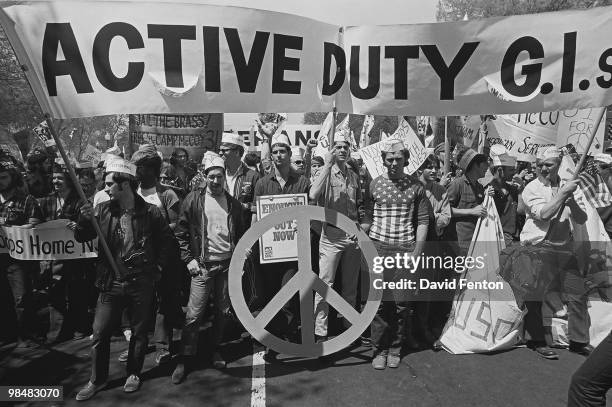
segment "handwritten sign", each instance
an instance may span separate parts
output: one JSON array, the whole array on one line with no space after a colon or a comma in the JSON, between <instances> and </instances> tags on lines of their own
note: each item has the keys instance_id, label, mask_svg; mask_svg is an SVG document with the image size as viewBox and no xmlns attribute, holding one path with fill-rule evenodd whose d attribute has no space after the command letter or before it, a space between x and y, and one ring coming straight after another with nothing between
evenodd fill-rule
<instances>
[{"instance_id":1,"label":"handwritten sign","mask_svg":"<svg viewBox=\"0 0 612 407\"><path fill-rule=\"evenodd\" d=\"M589 154L594 155L602 152L603 148L605 132L605 123L604 119L596 130L594 128L595 124L594 121L596 117L604 109L603 107L598 109L566 110L559 115L557 145L563 145L572 144L578 153L583 153L590 137L594 130L596 132L593 142L589 150Z\"/></svg>"},{"instance_id":2,"label":"handwritten sign","mask_svg":"<svg viewBox=\"0 0 612 407\"><path fill-rule=\"evenodd\" d=\"M68 219L60 219L40 224L33 228L26 228L15 226L10 227L4 226L0 228L0 253L7 253L13 258L21 260L63 260L89 258L97 257L96 249L97 245L96 240L81 243L75 240L73 231L67 228Z\"/></svg>"},{"instance_id":3,"label":"handwritten sign","mask_svg":"<svg viewBox=\"0 0 612 407\"><path fill-rule=\"evenodd\" d=\"M389 137L401 139L406 147L410 154L409 163L405 170L406 174L413 174L424 162L428 154L426 149L423 145L414 131L405 119L401 119L398 128L394 134ZM381 142L379 142L360 149L359 151L364 163L373 179L385 173L386 171L382 160L381 151Z\"/></svg>"},{"instance_id":4,"label":"handwritten sign","mask_svg":"<svg viewBox=\"0 0 612 407\"><path fill-rule=\"evenodd\" d=\"M294 261L298 259L297 235L297 225L295 220L290 221L285 221L277 225L263 234L259 239L260 259L261 264L290 261ZM272 195L258 197L257 202L257 219L259 220L281 209L294 206L308 205L307 195L304 193L300 194Z\"/></svg>"}]
</instances>

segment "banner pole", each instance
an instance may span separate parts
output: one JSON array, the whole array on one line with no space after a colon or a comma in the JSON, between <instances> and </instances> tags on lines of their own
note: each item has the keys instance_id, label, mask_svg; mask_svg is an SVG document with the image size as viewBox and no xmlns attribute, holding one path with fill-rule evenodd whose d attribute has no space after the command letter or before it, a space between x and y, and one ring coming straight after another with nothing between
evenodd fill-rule
<instances>
[{"instance_id":1,"label":"banner pole","mask_svg":"<svg viewBox=\"0 0 612 407\"><path fill-rule=\"evenodd\" d=\"M71 179L80 199L86 202L88 201L80 184L74 170L71 165L65 150L56 132L49 114L45 114L45 119L51 134L56 144L56 146L68 170ZM116 276L119 276L118 269L106 240L95 217L91 217L91 222L97 234L99 242L102 247L112 269Z\"/></svg>"},{"instance_id":2,"label":"banner pole","mask_svg":"<svg viewBox=\"0 0 612 407\"><path fill-rule=\"evenodd\" d=\"M450 144L448 136L448 116L445 116L444 142L445 144L444 149L445 153L444 162L444 175L446 175L451 172L450 171Z\"/></svg>"},{"instance_id":3,"label":"banner pole","mask_svg":"<svg viewBox=\"0 0 612 407\"><path fill-rule=\"evenodd\" d=\"M602 107L601 111L596 118L594 127L584 151L582 154L581 158L577 165L575 173L574 172L572 180L576 180L579 176L580 171L586 160L588 153L593 142L598 129L601 124L603 117L605 114L606 109ZM602 145L603 147L603 142Z\"/></svg>"}]
</instances>

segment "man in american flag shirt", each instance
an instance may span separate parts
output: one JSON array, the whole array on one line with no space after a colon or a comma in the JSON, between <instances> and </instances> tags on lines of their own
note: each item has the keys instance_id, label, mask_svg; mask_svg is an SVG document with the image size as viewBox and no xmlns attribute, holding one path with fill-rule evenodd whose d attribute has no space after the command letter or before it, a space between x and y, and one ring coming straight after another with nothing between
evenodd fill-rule
<instances>
[{"instance_id":1,"label":"man in american flag shirt","mask_svg":"<svg viewBox=\"0 0 612 407\"><path fill-rule=\"evenodd\" d=\"M417 256L422 253L428 232L429 214L431 206L425 194L424 188L418 179L404 173L404 168L408 163L409 153L400 139L389 139L382 142L381 152L383 163L388 172L376 178L370 184L370 199L368 203L364 220L365 228L369 230L369 235L381 257L394 257L398 254L403 257L405 253ZM373 350L373 367L379 371L386 367L395 368L399 366L401 348L408 321L407 305L399 289L391 293L385 293L376 316L371 325L371 339ZM410 270L395 267L384 269L384 281L398 281L402 278L411 276Z\"/></svg>"}]
</instances>

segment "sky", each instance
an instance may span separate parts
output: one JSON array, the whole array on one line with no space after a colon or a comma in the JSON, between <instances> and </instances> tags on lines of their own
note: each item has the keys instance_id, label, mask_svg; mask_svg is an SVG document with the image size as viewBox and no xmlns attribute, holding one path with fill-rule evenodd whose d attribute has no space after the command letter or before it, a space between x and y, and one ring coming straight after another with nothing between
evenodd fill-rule
<instances>
[{"instance_id":1,"label":"sky","mask_svg":"<svg viewBox=\"0 0 612 407\"><path fill-rule=\"evenodd\" d=\"M207 4L226 5L255 8L299 15L330 23L347 26L356 25L414 24L436 22L435 17L438 0L199 0L198 2ZM247 128L252 125L256 115L252 114L225 114L225 129ZM289 123L296 124L301 123L303 114L289 114Z\"/></svg>"}]
</instances>

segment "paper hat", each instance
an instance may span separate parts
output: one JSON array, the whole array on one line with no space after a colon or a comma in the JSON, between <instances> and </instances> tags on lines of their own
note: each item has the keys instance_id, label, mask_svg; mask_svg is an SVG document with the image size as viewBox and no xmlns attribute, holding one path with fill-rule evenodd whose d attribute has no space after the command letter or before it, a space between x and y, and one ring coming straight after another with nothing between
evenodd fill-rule
<instances>
[{"instance_id":1,"label":"paper hat","mask_svg":"<svg viewBox=\"0 0 612 407\"><path fill-rule=\"evenodd\" d=\"M282 133L278 133L273 136L271 142L271 146L273 146L276 144L282 144L291 147L291 144L289 140L288 136Z\"/></svg>"},{"instance_id":2,"label":"paper hat","mask_svg":"<svg viewBox=\"0 0 612 407\"><path fill-rule=\"evenodd\" d=\"M210 156L210 159L206 160L205 164L204 165L204 171L206 172L210 169L214 167L219 167L225 170L225 162L222 157L216 156Z\"/></svg>"},{"instance_id":3,"label":"paper hat","mask_svg":"<svg viewBox=\"0 0 612 407\"><path fill-rule=\"evenodd\" d=\"M303 160L303 149L299 147L293 147L291 148L292 154L291 159L294 160L299 159Z\"/></svg>"},{"instance_id":4,"label":"paper hat","mask_svg":"<svg viewBox=\"0 0 612 407\"><path fill-rule=\"evenodd\" d=\"M351 141L350 137L346 131L339 131L335 133L333 143L334 141L334 144L338 142L346 142L349 146L351 145Z\"/></svg>"},{"instance_id":5,"label":"paper hat","mask_svg":"<svg viewBox=\"0 0 612 407\"><path fill-rule=\"evenodd\" d=\"M106 172L110 173L112 172L116 172L128 174L132 176L136 176L136 165L124 159L117 156L113 157L109 156L106 162Z\"/></svg>"},{"instance_id":6,"label":"paper hat","mask_svg":"<svg viewBox=\"0 0 612 407\"><path fill-rule=\"evenodd\" d=\"M608 165L612 164L612 156L611 156L608 154L603 153L599 153L594 156L594 161L597 161Z\"/></svg>"},{"instance_id":7,"label":"paper hat","mask_svg":"<svg viewBox=\"0 0 612 407\"><path fill-rule=\"evenodd\" d=\"M225 132L222 134L222 138L221 143L227 143L235 145L243 148L244 149L246 148L244 142L243 138L241 135L233 133Z\"/></svg>"},{"instance_id":8,"label":"paper hat","mask_svg":"<svg viewBox=\"0 0 612 407\"><path fill-rule=\"evenodd\" d=\"M394 152L401 151L405 150L405 146L402 140L395 138L389 138L381 142L380 148L381 152Z\"/></svg>"},{"instance_id":9,"label":"paper hat","mask_svg":"<svg viewBox=\"0 0 612 407\"><path fill-rule=\"evenodd\" d=\"M207 162L211 160L213 159L211 158L217 157L221 158L218 154L213 151L206 151L203 156L201 163L202 165L206 166Z\"/></svg>"},{"instance_id":10,"label":"paper hat","mask_svg":"<svg viewBox=\"0 0 612 407\"><path fill-rule=\"evenodd\" d=\"M554 159L560 159L561 157L561 151L555 146L549 146L551 147L546 147L538 149L537 158L541 160Z\"/></svg>"},{"instance_id":11,"label":"paper hat","mask_svg":"<svg viewBox=\"0 0 612 407\"><path fill-rule=\"evenodd\" d=\"M507 151L507 150L503 145L499 144L494 144L496 145L491 146L489 155L492 160L493 166L500 166L515 167L517 162L516 157L510 156Z\"/></svg>"}]
</instances>

